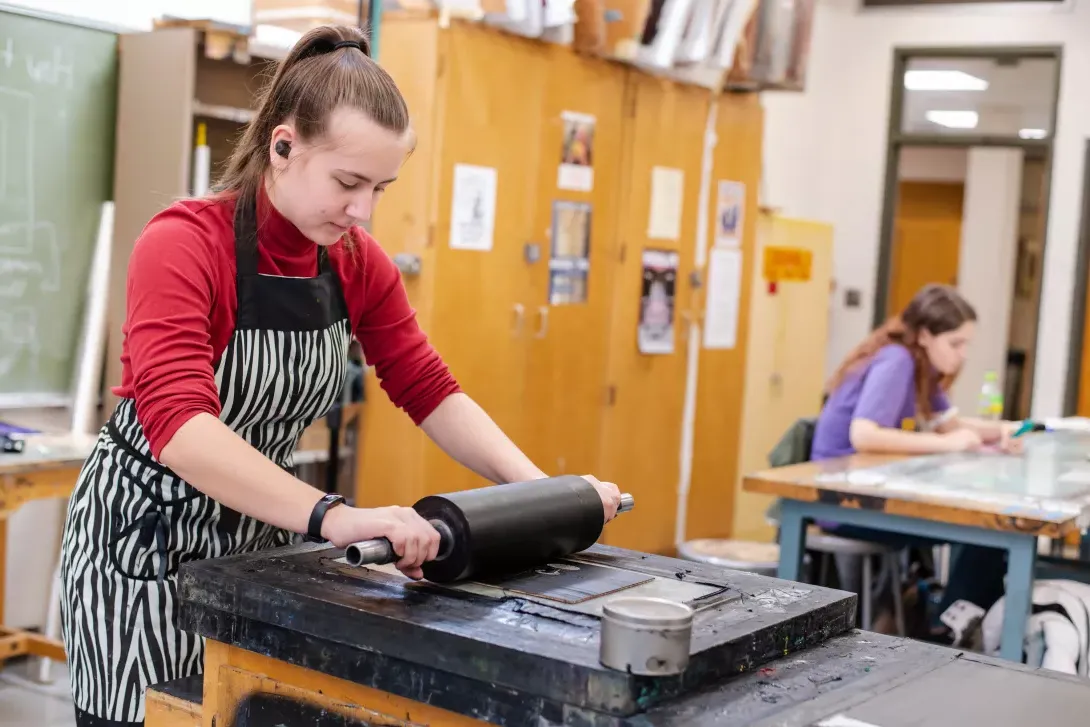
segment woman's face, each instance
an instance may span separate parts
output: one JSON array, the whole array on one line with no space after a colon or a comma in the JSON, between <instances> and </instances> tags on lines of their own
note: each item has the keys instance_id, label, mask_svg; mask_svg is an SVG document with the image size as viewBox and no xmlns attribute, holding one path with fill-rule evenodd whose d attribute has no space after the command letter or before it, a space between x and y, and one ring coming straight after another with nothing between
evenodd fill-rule
<instances>
[{"instance_id":1,"label":"woman's face","mask_svg":"<svg viewBox=\"0 0 1090 727\"><path fill-rule=\"evenodd\" d=\"M968 349L975 331L975 324L971 321L967 321L956 329L935 335L926 330L921 331L919 338L919 343L926 353L932 365L943 375L952 375L957 373L962 367L967 357Z\"/></svg>"},{"instance_id":2,"label":"woman's face","mask_svg":"<svg viewBox=\"0 0 1090 727\"><path fill-rule=\"evenodd\" d=\"M333 245L350 227L368 222L382 193L396 178L411 148L411 133L400 134L381 127L363 113L352 109L338 109L331 115L325 135L321 139L302 140L291 124L280 125L274 130L270 149L273 180L268 192L277 209L309 239L320 245ZM290 153L286 159L275 152L275 145L280 139L290 143Z\"/></svg>"}]
</instances>

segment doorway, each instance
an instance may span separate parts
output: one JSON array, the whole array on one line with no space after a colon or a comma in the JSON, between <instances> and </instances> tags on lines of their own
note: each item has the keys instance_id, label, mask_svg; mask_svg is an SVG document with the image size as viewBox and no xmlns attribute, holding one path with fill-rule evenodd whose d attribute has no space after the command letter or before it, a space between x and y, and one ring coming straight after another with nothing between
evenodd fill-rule
<instances>
[{"instance_id":1,"label":"doorway","mask_svg":"<svg viewBox=\"0 0 1090 727\"><path fill-rule=\"evenodd\" d=\"M1004 390L1004 417L1022 419L1030 412L1048 203L1052 147L1061 49L987 49L896 49L876 292L874 326L901 311L925 283L953 284L978 310L977 334L970 359L951 392L952 401L964 414L975 415L978 392L987 372L994 372Z\"/></svg>"}]
</instances>

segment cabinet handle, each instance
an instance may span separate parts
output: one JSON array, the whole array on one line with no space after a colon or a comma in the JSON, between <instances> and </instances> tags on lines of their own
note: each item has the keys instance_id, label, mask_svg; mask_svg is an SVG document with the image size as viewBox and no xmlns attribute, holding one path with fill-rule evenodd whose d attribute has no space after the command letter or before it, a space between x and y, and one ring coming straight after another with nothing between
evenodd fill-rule
<instances>
[{"instance_id":1,"label":"cabinet handle","mask_svg":"<svg viewBox=\"0 0 1090 727\"><path fill-rule=\"evenodd\" d=\"M513 307L515 316L515 323L513 333L515 336L521 335L523 326L525 309L521 303L515 303Z\"/></svg>"},{"instance_id":2,"label":"cabinet handle","mask_svg":"<svg viewBox=\"0 0 1090 727\"><path fill-rule=\"evenodd\" d=\"M548 306L539 306L540 326L534 337L541 339L546 337L548 326Z\"/></svg>"}]
</instances>

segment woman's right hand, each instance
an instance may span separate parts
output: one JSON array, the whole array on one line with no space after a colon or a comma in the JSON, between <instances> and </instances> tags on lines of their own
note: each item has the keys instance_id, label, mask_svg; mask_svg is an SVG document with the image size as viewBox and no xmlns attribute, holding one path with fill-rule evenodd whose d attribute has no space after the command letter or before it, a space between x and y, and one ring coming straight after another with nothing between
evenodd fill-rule
<instances>
[{"instance_id":1,"label":"woman's right hand","mask_svg":"<svg viewBox=\"0 0 1090 727\"><path fill-rule=\"evenodd\" d=\"M951 452L961 452L977 450L983 446L983 441L979 435L973 430L966 428L959 428L942 435L945 450Z\"/></svg>"},{"instance_id":2,"label":"woman's right hand","mask_svg":"<svg viewBox=\"0 0 1090 727\"><path fill-rule=\"evenodd\" d=\"M322 536L338 548L346 547L352 543L384 537L390 541L396 554L401 557L396 564L397 568L408 577L417 580L423 578L422 563L436 558L440 543L439 532L412 508L395 506L366 509L341 505L328 510L323 521Z\"/></svg>"}]
</instances>

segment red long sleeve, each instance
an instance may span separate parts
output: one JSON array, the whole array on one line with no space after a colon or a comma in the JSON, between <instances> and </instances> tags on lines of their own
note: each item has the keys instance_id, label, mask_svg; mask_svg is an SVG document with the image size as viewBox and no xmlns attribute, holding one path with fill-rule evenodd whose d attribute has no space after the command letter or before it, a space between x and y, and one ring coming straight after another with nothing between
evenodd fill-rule
<instances>
[{"instance_id":1,"label":"red long sleeve","mask_svg":"<svg viewBox=\"0 0 1090 727\"><path fill-rule=\"evenodd\" d=\"M373 366L387 396L419 425L443 399L459 390L457 383L418 325L415 312L410 305L399 271L389 256L374 239L359 229L356 242L362 254L363 287L346 293L347 302L355 321L354 331L367 363ZM342 279L357 280L360 268L348 256L342 256ZM358 272L354 275L346 273L354 269Z\"/></svg>"},{"instance_id":2,"label":"red long sleeve","mask_svg":"<svg viewBox=\"0 0 1090 727\"><path fill-rule=\"evenodd\" d=\"M155 458L181 425L202 411L218 417L221 408L213 372L213 362L227 342L215 341L213 307L218 300L219 272L225 264L215 229L209 229L207 215L195 214L186 208L175 206L152 219L138 239L129 262L127 293L127 313L124 332L122 385L113 393L134 398L137 415Z\"/></svg>"},{"instance_id":3,"label":"red long sleeve","mask_svg":"<svg viewBox=\"0 0 1090 727\"><path fill-rule=\"evenodd\" d=\"M151 220L138 239L129 262L122 381L113 393L135 399L137 415L156 459L181 425L200 412L219 416L220 404L213 370L235 327L237 304L232 202L187 201L174 204ZM328 250L340 281L353 327L368 363L373 366L388 397L419 425L443 399L460 388L418 325L395 264L375 240L358 229L353 251L339 243ZM263 205L258 267L259 274L304 277L317 275L317 247L268 205Z\"/></svg>"}]
</instances>

